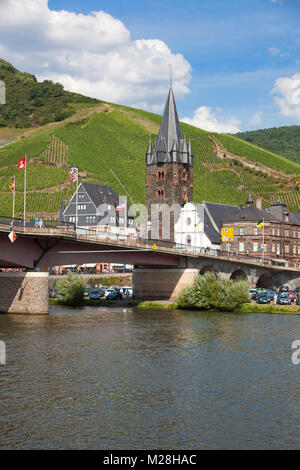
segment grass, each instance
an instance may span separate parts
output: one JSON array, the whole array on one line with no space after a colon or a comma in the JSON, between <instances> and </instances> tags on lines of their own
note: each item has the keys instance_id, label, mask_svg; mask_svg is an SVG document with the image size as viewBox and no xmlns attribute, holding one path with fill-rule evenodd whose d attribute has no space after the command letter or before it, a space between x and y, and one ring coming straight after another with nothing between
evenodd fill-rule
<instances>
[{"instance_id":1,"label":"grass","mask_svg":"<svg viewBox=\"0 0 300 470\"><path fill-rule=\"evenodd\" d=\"M82 119L73 122L67 121L56 126L47 126L5 147L0 150L0 193L1 215L10 216L12 211L12 199L8 189L12 177L15 173L17 178L16 212L21 211L23 204L23 174L17 170L16 162L26 154L29 159L36 158L28 167L28 185L27 210L33 217L35 213L52 214L58 213L62 199L69 199L75 187L69 184L68 169L51 162L46 162L44 153L50 144L54 154L51 158L53 162L78 165L81 172L85 172L85 181L110 185L118 194L127 196L130 203L145 203L145 153L150 133L153 144L162 118L157 115L141 110L114 105L97 112L92 111L96 106L90 103L85 110L82 103L71 105L76 110L80 110ZM288 179L282 180L257 170L243 167L228 159L221 159L215 155L208 133L187 124L182 124L182 132L191 142L195 158L194 171L194 202L208 201L231 204L243 204L250 192L255 197L262 196L265 205L274 202L280 196L292 211L299 210L300 195L296 190L290 191ZM288 174L296 174L300 176L300 165L252 145L233 136L225 135L214 135L228 150L255 162L259 162ZM59 145L52 144L59 141Z\"/></svg>"}]
</instances>

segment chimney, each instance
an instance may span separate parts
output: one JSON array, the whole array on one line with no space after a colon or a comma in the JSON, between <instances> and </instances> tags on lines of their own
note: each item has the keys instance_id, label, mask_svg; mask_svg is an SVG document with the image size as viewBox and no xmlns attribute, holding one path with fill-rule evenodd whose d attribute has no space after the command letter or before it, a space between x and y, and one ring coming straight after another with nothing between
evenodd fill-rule
<instances>
[{"instance_id":1,"label":"chimney","mask_svg":"<svg viewBox=\"0 0 300 470\"><path fill-rule=\"evenodd\" d=\"M260 210L262 210L262 199L260 196L258 199L257 197L256 204L256 208Z\"/></svg>"}]
</instances>

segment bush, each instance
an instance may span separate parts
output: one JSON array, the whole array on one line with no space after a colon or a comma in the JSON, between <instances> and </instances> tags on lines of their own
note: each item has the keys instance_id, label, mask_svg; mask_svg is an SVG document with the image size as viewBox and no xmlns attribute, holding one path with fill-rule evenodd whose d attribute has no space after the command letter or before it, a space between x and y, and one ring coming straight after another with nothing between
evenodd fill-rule
<instances>
[{"instance_id":1,"label":"bush","mask_svg":"<svg viewBox=\"0 0 300 470\"><path fill-rule=\"evenodd\" d=\"M86 281L79 276L75 274L69 274L65 280L59 280L55 286L57 290L57 298L60 303L66 305L79 305L83 303L84 299L84 293L86 286Z\"/></svg>"},{"instance_id":2,"label":"bush","mask_svg":"<svg viewBox=\"0 0 300 470\"><path fill-rule=\"evenodd\" d=\"M208 272L203 275L199 275L195 280L193 286L187 287L177 300L177 304L179 308L193 308L206 310L211 309L217 309L225 311L233 311L238 308L244 303L249 301L249 286L248 281L242 280L237 280L237 281L219 278L217 278L213 272Z\"/></svg>"}]
</instances>

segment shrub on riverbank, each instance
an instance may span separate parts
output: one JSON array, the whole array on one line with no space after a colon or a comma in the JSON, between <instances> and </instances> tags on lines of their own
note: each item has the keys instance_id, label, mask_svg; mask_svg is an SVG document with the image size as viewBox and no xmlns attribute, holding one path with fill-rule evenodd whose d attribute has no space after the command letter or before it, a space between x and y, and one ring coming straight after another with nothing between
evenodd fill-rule
<instances>
[{"instance_id":1,"label":"shrub on riverbank","mask_svg":"<svg viewBox=\"0 0 300 470\"><path fill-rule=\"evenodd\" d=\"M57 299L60 304L67 305L71 305L73 306L82 304L84 300L84 293L86 286L86 281L81 277L75 274L69 274L66 279L57 281L55 287L57 290Z\"/></svg>"},{"instance_id":2,"label":"shrub on riverbank","mask_svg":"<svg viewBox=\"0 0 300 470\"><path fill-rule=\"evenodd\" d=\"M218 277L212 272L208 272L203 275L197 276L192 286L187 287L178 299L177 304L179 308L199 309L203 310L216 309L224 311L234 311L242 305L250 300L249 293L249 285L248 281L239 279L235 281Z\"/></svg>"}]
</instances>

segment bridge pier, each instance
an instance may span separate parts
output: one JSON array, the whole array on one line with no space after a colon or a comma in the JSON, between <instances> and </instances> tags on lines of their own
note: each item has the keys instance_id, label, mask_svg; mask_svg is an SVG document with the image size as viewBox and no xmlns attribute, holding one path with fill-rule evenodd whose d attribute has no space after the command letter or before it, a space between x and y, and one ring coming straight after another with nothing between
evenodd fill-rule
<instances>
[{"instance_id":1,"label":"bridge pier","mask_svg":"<svg viewBox=\"0 0 300 470\"><path fill-rule=\"evenodd\" d=\"M186 287L192 285L195 277L199 273L198 269L174 268L135 268L133 272L133 277L132 282L135 298L146 300L175 300Z\"/></svg>"},{"instance_id":2,"label":"bridge pier","mask_svg":"<svg viewBox=\"0 0 300 470\"><path fill-rule=\"evenodd\" d=\"M44 272L2 272L0 275L0 312L4 313L25 314L38 314L36 315L48 314L49 310L48 283L48 273Z\"/></svg>"}]
</instances>

